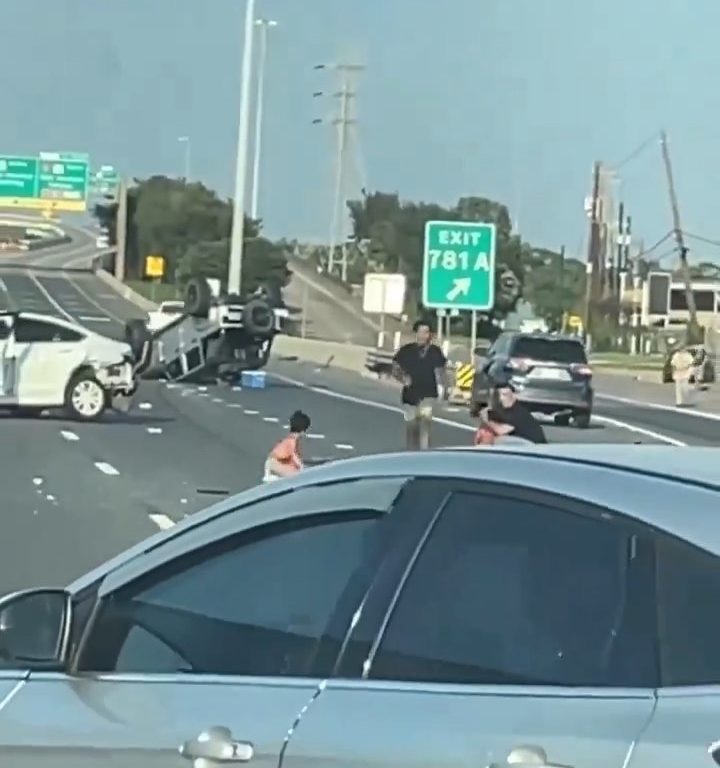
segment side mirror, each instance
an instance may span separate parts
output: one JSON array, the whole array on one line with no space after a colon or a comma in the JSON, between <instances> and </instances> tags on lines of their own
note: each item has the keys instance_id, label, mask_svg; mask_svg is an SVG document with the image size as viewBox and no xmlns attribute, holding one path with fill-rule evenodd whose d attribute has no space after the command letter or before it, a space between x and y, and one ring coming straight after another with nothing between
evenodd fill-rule
<instances>
[{"instance_id":1,"label":"side mirror","mask_svg":"<svg viewBox=\"0 0 720 768\"><path fill-rule=\"evenodd\" d=\"M61 589L46 589L42 588L17 592L0 599L0 666L55 668L63 668L68 650L72 617L72 602L70 594Z\"/></svg>"}]
</instances>

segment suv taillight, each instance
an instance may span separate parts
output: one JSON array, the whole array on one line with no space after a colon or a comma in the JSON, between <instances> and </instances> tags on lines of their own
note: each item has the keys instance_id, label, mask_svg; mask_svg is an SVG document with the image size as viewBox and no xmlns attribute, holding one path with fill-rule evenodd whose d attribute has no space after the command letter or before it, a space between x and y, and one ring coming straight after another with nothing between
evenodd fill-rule
<instances>
[{"instance_id":1,"label":"suv taillight","mask_svg":"<svg viewBox=\"0 0 720 768\"><path fill-rule=\"evenodd\" d=\"M580 375L585 376L592 377L592 369L589 365L585 364L573 364L571 367L572 372Z\"/></svg>"}]
</instances>

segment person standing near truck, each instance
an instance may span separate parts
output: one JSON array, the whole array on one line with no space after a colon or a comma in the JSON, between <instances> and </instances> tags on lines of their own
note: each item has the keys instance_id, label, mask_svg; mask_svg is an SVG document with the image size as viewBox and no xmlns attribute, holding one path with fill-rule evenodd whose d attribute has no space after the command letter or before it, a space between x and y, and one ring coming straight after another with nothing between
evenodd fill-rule
<instances>
[{"instance_id":1,"label":"person standing near truck","mask_svg":"<svg viewBox=\"0 0 720 768\"><path fill-rule=\"evenodd\" d=\"M397 351L393 359L393 375L403 383L401 398L406 424L406 450L427 450L430 446L430 434L433 415L438 399L443 396L446 383L446 370L447 360L440 347L432 342L432 328L427 320L417 320L413 327L416 337L415 341L406 344Z\"/></svg>"}]
</instances>

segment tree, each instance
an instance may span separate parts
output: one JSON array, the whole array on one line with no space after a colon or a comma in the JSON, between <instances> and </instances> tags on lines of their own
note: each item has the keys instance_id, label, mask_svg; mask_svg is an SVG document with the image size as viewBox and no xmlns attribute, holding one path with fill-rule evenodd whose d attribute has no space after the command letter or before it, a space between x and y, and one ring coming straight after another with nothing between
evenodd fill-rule
<instances>
[{"instance_id":1,"label":"tree","mask_svg":"<svg viewBox=\"0 0 720 768\"><path fill-rule=\"evenodd\" d=\"M546 249L534 249L526 261L526 272L524 298L531 304L537 315L545 320L552 329L560 331L563 313L568 312L576 314L580 312L585 293L585 269L583 263L576 259L568 258L563 259L560 254Z\"/></svg>"}]
</instances>

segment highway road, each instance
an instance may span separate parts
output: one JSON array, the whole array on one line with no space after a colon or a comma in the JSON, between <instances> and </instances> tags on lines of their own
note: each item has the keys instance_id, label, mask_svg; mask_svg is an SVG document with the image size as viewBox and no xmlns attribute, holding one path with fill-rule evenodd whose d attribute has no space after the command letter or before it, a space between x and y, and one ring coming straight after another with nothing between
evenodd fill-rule
<instances>
[{"instance_id":1,"label":"highway road","mask_svg":"<svg viewBox=\"0 0 720 768\"><path fill-rule=\"evenodd\" d=\"M270 367L266 390L244 390L227 386L200 386L144 381L130 415L111 415L95 425L75 423L53 414L32 420L0 415L4 438L0 444L3 492L3 522L0 540L0 593L24 586L64 583L131 544L228 494L258 483L266 453L283 432L289 412L299 407L314 420L305 447L306 457L317 460L402 449L403 427L395 389L344 371L277 359ZM42 271L0 267L0 303L72 318L94 330L115 337L122 336L124 320L144 314L91 274ZM683 413L660 403L659 408L630 402L639 389L628 380L622 400L599 398L594 426L587 430L547 426L550 441L657 442L668 444L720 444L720 416ZM436 445L468 445L474 428L464 410L446 406L433 430ZM53 254L56 266L63 264L60 256Z\"/></svg>"}]
</instances>

